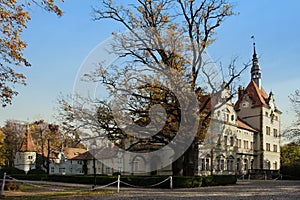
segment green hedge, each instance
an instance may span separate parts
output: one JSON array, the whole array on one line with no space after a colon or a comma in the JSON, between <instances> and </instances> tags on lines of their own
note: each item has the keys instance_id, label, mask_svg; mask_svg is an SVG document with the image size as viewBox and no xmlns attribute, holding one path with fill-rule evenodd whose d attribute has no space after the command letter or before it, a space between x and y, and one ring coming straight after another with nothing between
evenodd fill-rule
<instances>
[{"instance_id":1,"label":"green hedge","mask_svg":"<svg viewBox=\"0 0 300 200\"><path fill-rule=\"evenodd\" d=\"M10 174L10 176L16 179L21 180L37 180L35 181L47 180L47 175L45 174Z\"/></svg>"},{"instance_id":2,"label":"green hedge","mask_svg":"<svg viewBox=\"0 0 300 200\"><path fill-rule=\"evenodd\" d=\"M5 172L7 173L5 174L11 174L9 175L14 174L25 174L25 171L19 169L14 167L4 167L0 169L0 175L2 178Z\"/></svg>"},{"instance_id":3,"label":"green hedge","mask_svg":"<svg viewBox=\"0 0 300 200\"><path fill-rule=\"evenodd\" d=\"M203 176L202 179L202 186L212 186L223 185L236 184L237 179L235 175L213 175L211 176Z\"/></svg>"},{"instance_id":4,"label":"green hedge","mask_svg":"<svg viewBox=\"0 0 300 200\"><path fill-rule=\"evenodd\" d=\"M213 186L222 185L235 184L237 179L234 175L215 175L211 176L189 176L191 177L183 176L177 176L173 177L173 188L189 188L205 186ZM75 183L82 184L87 184L94 185L94 179L93 175L55 175L27 174L16 174L11 177L22 180L45 180L57 182ZM121 176L121 181L125 182L132 185L143 187L148 187L154 185L167 179L170 176ZM113 182L117 180L117 176L104 176L96 175L96 185L105 185ZM159 188L170 188L170 181L168 180L163 183L154 187ZM121 183L121 187L126 185Z\"/></svg>"},{"instance_id":5,"label":"green hedge","mask_svg":"<svg viewBox=\"0 0 300 200\"><path fill-rule=\"evenodd\" d=\"M35 168L37 169L33 169L27 172L29 173L26 174L47 174L44 170L40 168Z\"/></svg>"}]
</instances>

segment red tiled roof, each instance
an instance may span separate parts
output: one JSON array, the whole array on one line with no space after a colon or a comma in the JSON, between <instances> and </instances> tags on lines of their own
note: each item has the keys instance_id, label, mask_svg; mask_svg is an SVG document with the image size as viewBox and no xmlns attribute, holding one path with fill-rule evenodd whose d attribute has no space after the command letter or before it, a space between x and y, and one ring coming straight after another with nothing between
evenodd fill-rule
<instances>
[{"instance_id":1,"label":"red tiled roof","mask_svg":"<svg viewBox=\"0 0 300 200\"><path fill-rule=\"evenodd\" d=\"M86 152L87 152L87 150L82 148L73 148L65 147L63 150L66 158L68 159L72 159Z\"/></svg>"},{"instance_id":2,"label":"red tiled roof","mask_svg":"<svg viewBox=\"0 0 300 200\"><path fill-rule=\"evenodd\" d=\"M269 97L269 96L265 91L263 88L259 88L256 83L252 80L251 80L244 92L246 92L252 100L254 106L263 106L261 105L267 106L267 100ZM240 95L235 105L235 109L237 110L241 101L243 97L243 93L242 95Z\"/></svg>"},{"instance_id":3,"label":"red tiled roof","mask_svg":"<svg viewBox=\"0 0 300 200\"><path fill-rule=\"evenodd\" d=\"M93 159L93 155L88 151L85 152L76 156L71 159L73 160L92 160Z\"/></svg>"},{"instance_id":4,"label":"red tiled roof","mask_svg":"<svg viewBox=\"0 0 300 200\"><path fill-rule=\"evenodd\" d=\"M257 132L258 131L245 122L238 118L237 123L239 128L247 129L248 130Z\"/></svg>"}]
</instances>

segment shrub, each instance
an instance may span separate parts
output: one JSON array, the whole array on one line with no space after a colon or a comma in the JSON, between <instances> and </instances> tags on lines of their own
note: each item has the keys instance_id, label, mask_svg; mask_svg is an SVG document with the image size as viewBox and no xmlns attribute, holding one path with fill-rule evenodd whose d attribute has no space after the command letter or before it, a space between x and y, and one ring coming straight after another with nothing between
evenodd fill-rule
<instances>
[{"instance_id":1,"label":"shrub","mask_svg":"<svg viewBox=\"0 0 300 200\"><path fill-rule=\"evenodd\" d=\"M178 176L173 178L173 187L176 188L186 188L201 187L202 183L202 177L200 176Z\"/></svg>"},{"instance_id":2,"label":"shrub","mask_svg":"<svg viewBox=\"0 0 300 200\"><path fill-rule=\"evenodd\" d=\"M19 186L17 184L10 182L6 182L4 188L4 190L11 191L15 191L19 190Z\"/></svg>"},{"instance_id":3,"label":"shrub","mask_svg":"<svg viewBox=\"0 0 300 200\"><path fill-rule=\"evenodd\" d=\"M202 179L202 186L212 186L223 185L236 184L237 179L235 175L211 175L209 176L204 176Z\"/></svg>"},{"instance_id":4,"label":"shrub","mask_svg":"<svg viewBox=\"0 0 300 200\"><path fill-rule=\"evenodd\" d=\"M37 169L33 169L27 172L29 173L26 174L46 174L46 173L43 169L39 168L35 168Z\"/></svg>"},{"instance_id":5,"label":"shrub","mask_svg":"<svg viewBox=\"0 0 300 200\"><path fill-rule=\"evenodd\" d=\"M4 167L0 169L0 174L2 177L5 172L7 173L5 174L11 174L9 175L14 174L25 174L25 171L19 169L14 167Z\"/></svg>"},{"instance_id":6,"label":"shrub","mask_svg":"<svg viewBox=\"0 0 300 200\"><path fill-rule=\"evenodd\" d=\"M121 173L119 172L115 172L111 175L116 176L121 175Z\"/></svg>"},{"instance_id":7,"label":"shrub","mask_svg":"<svg viewBox=\"0 0 300 200\"><path fill-rule=\"evenodd\" d=\"M47 174L11 174L10 176L16 179L23 180L46 180L47 178Z\"/></svg>"}]
</instances>

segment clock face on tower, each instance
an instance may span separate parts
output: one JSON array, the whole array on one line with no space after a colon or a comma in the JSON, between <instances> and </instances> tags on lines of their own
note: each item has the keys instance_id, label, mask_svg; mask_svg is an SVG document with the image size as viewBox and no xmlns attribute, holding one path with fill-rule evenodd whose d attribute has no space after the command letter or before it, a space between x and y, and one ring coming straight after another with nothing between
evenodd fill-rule
<instances>
[{"instance_id":1,"label":"clock face on tower","mask_svg":"<svg viewBox=\"0 0 300 200\"><path fill-rule=\"evenodd\" d=\"M245 108L249 107L249 102L248 101L244 101L242 104L242 107Z\"/></svg>"}]
</instances>

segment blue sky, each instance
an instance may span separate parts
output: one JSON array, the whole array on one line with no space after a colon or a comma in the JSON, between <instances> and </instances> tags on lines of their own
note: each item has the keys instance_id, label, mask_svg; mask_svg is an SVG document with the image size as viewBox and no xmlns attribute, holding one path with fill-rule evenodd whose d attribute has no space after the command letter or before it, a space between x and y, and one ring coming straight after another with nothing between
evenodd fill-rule
<instances>
[{"instance_id":1,"label":"blue sky","mask_svg":"<svg viewBox=\"0 0 300 200\"><path fill-rule=\"evenodd\" d=\"M17 88L20 93L14 100L12 105L0 110L0 125L3 125L5 120L14 119L28 121L44 119L50 122L55 122L54 117L57 97L61 94L71 94L73 87L74 81L81 64L93 48L109 37L113 31L122 30L118 26L110 21L91 21L91 5L95 5L96 0L67 0L61 6L64 12L64 16L60 18L37 8L31 8L31 15L32 19L23 35L24 40L28 43L28 47L24 53L33 66L28 69L19 69L27 75L28 83L26 87L18 86ZM262 69L262 85L267 92L272 90L275 95L276 105L283 111L282 120L283 127L287 126L293 119L293 113L287 96L300 87L299 75L300 71L299 63L300 49L300 14L298 10L300 6L300 1L260 0L245 0L243 1L235 1L235 10L241 14L227 19L217 31L217 40L208 50L211 57L224 65L228 64L233 56L238 56L240 63L247 63L251 58L253 49L251 35L255 35L259 62ZM241 84L246 86L251 78L249 70L242 75Z\"/></svg>"}]
</instances>

